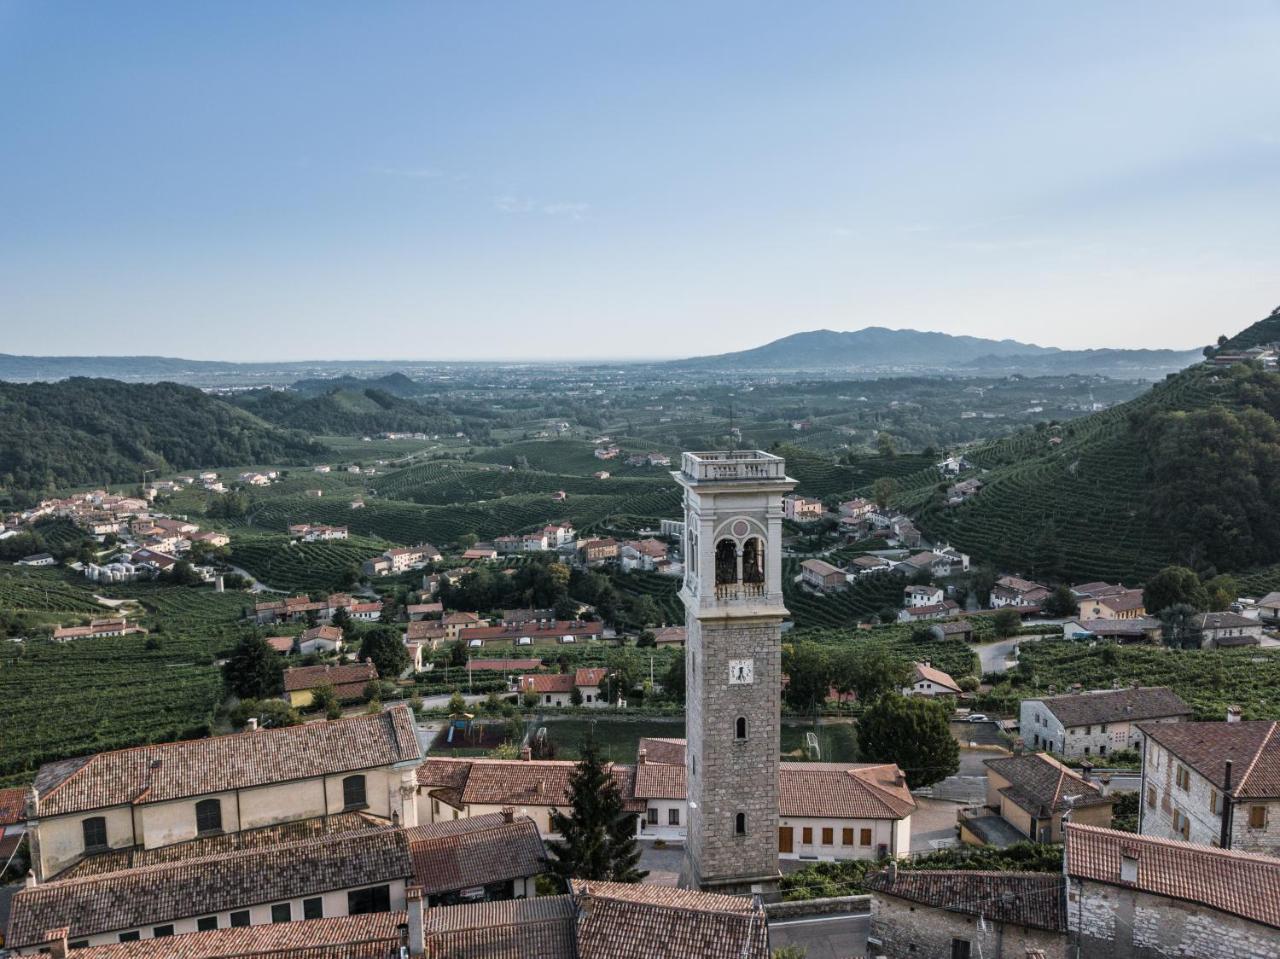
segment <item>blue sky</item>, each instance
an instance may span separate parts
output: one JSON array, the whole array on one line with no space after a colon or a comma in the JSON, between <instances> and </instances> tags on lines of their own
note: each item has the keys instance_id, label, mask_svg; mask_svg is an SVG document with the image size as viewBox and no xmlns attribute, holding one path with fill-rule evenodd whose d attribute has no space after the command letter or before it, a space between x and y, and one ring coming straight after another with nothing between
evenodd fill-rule
<instances>
[{"instance_id":1,"label":"blue sky","mask_svg":"<svg viewBox=\"0 0 1280 959\"><path fill-rule=\"evenodd\" d=\"M993 3L511 2L326 3L0 2L0 352L150 354L226 359L643 357L691 355L745 348L800 330L881 325L1014 338L1056 346L1197 346L1251 323L1280 303L1280 5L1274 2Z\"/></svg>"}]
</instances>

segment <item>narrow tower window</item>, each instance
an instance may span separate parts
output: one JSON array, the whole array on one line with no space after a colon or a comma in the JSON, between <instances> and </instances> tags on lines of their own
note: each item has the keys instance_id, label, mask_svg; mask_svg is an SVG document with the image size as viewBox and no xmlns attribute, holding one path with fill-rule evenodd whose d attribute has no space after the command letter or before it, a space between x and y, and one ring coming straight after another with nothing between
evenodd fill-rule
<instances>
[{"instance_id":1,"label":"narrow tower window","mask_svg":"<svg viewBox=\"0 0 1280 959\"><path fill-rule=\"evenodd\" d=\"M736 813L735 822L735 835L740 836L746 836L746 815L742 812Z\"/></svg>"},{"instance_id":2,"label":"narrow tower window","mask_svg":"<svg viewBox=\"0 0 1280 959\"><path fill-rule=\"evenodd\" d=\"M735 738L739 740L745 740L747 737L747 721L745 717L738 717L735 726Z\"/></svg>"}]
</instances>

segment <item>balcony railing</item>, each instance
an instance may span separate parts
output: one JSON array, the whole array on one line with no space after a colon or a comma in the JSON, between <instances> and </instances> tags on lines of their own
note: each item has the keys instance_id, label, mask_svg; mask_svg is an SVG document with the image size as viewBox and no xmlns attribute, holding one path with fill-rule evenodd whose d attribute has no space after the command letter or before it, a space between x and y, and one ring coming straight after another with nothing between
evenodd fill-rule
<instances>
[{"instance_id":1,"label":"balcony railing","mask_svg":"<svg viewBox=\"0 0 1280 959\"><path fill-rule=\"evenodd\" d=\"M732 451L687 452L682 455L682 472L696 481L755 480L786 479L785 462L781 457L759 450Z\"/></svg>"},{"instance_id":2,"label":"balcony railing","mask_svg":"<svg viewBox=\"0 0 1280 959\"><path fill-rule=\"evenodd\" d=\"M764 583L730 583L728 584L717 584L715 588L715 597L717 601L728 601L763 597L767 591Z\"/></svg>"}]
</instances>

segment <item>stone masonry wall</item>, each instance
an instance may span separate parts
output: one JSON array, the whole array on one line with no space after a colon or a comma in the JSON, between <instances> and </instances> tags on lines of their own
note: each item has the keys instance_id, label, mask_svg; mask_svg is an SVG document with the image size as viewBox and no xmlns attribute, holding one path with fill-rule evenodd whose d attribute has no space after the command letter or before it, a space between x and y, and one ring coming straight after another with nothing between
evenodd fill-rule
<instances>
[{"instance_id":1,"label":"stone masonry wall","mask_svg":"<svg viewBox=\"0 0 1280 959\"><path fill-rule=\"evenodd\" d=\"M988 959L1024 959L1030 949L1041 949L1047 959L1065 959L1067 943L1063 933L987 921L985 930L981 929L976 916L936 908L877 893L872 896L871 937L879 941L879 947L868 946L869 956L884 956L888 959L951 959L954 939L969 941L971 957Z\"/></svg>"}]
</instances>

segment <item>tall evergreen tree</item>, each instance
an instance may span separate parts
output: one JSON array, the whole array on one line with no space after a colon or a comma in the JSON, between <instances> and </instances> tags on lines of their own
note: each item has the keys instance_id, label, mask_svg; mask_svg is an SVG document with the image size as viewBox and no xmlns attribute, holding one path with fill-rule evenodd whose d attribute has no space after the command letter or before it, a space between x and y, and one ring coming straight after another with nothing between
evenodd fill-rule
<instances>
[{"instance_id":1,"label":"tall evergreen tree","mask_svg":"<svg viewBox=\"0 0 1280 959\"><path fill-rule=\"evenodd\" d=\"M589 734L583 743L581 757L569 781L570 810L567 814L556 810L551 815L551 828L563 838L548 844L554 856L551 866L553 872L565 880L572 878L635 883L643 879L648 872L637 868L641 852L635 837L635 816L624 809L620 789L603 760L593 736Z\"/></svg>"},{"instance_id":2,"label":"tall evergreen tree","mask_svg":"<svg viewBox=\"0 0 1280 959\"><path fill-rule=\"evenodd\" d=\"M267 699L283 692L283 665L278 654L259 636L247 636L239 642L223 667L224 680L228 689L241 699Z\"/></svg>"}]
</instances>

